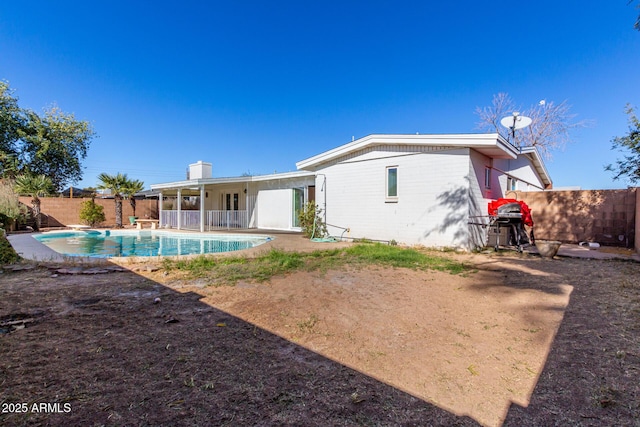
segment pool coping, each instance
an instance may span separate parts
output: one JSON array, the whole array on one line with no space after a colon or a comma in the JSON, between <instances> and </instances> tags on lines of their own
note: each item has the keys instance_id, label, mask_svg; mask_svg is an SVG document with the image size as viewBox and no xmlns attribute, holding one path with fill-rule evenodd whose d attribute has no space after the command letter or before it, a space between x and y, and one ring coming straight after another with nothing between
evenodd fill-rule
<instances>
[{"instance_id":1,"label":"pool coping","mask_svg":"<svg viewBox=\"0 0 640 427\"><path fill-rule=\"evenodd\" d=\"M26 233L8 234L7 238L16 252L25 260L39 262L97 264L114 263L120 265L142 263L167 259L187 259L202 256L202 254L143 257L145 256L99 258L70 256L61 254L48 247L32 236L44 233L38 232L36 233ZM226 235L231 234L265 236L270 236L272 240L252 248L235 251L206 254L208 256L244 256L249 257L258 256L274 248L287 251L310 251L332 247L339 247L350 246L349 242L324 243L312 242L304 237L302 233L279 230L258 229L242 230L232 230L208 231L204 233L193 231L172 229L166 231L178 232L182 234L217 234ZM123 229L94 229L98 231L123 231ZM55 230L68 232L73 230ZM164 230L154 230L160 232Z\"/></svg>"},{"instance_id":2,"label":"pool coping","mask_svg":"<svg viewBox=\"0 0 640 427\"><path fill-rule=\"evenodd\" d=\"M90 260L85 257L71 257L63 255L46 246L33 237L34 233L21 233L19 234L8 234L7 238L10 243L19 256L30 261L53 262L66 262L72 259L78 262L87 262ZM98 259L91 259L92 262L96 262Z\"/></svg>"}]
</instances>

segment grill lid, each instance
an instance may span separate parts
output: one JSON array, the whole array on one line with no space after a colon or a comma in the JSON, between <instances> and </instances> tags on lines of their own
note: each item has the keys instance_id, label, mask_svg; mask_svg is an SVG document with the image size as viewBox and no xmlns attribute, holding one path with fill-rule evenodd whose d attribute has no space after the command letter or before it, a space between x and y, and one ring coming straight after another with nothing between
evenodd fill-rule
<instances>
[{"instance_id":1,"label":"grill lid","mask_svg":"<svg viewBox=\"0 0 640 427\"><path fill-rule=\"evenodd\" d=\"M488 213L490 216L504 218L521 218L525 225L532 226L534 224L531 216L531 212L528 206L524 202L513 199L505 199L501 198L501 199L494 200L488 203Z\"/></svg>"}]
</instances>

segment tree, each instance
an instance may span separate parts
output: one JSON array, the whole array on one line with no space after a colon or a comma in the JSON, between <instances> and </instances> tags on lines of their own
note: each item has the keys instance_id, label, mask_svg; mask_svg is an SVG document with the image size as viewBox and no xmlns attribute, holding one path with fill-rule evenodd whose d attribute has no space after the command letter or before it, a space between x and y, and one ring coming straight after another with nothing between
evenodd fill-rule
<instances>
[{"instance_id":1,"label":"tree","mask_svg":"<svg viewBox=\"0 0 640 427\"><path fill-rule=\"evenodd\" d=\"M6 82L0 81L0 177L4 178L13 179L18 173L19 169L18 154L16 144L19 139L18 130L22 128L24 124L24 118L21 110L18 105L17 100L13 95L13 91L11 90Z\"/></svg>"},{"instance_id":2,"label":"tree","mask_svg":"<svg viewBox=\"0 0 640 427\"><path fill-rule=\"evenodd\" d=\"M24 118L21 110L18 105L17 99L13 95L13 90L10 89L8 83L0 80L0 150L2 165L4 166L5 159L17 156L16 143L19 140L18 131L24 124Z\"/></svg>"},{"instance_id":3,"label":"tree","mask_svg":"<svg viewBox=\"0 0 640 427\"><path fill-rule=\"evenodd\" d=\"M41 224L41 202L39 197L49 194L53 191L53 184L50 178L44 175L37 175L25 174L16 177L15 183L16 193L28 195L32 197L31 201L33 214L35 221L35 229L39 231Z\"/></svg>"},{"instance_id":4,"label":"tree","mask_svg":"<svg viewBox=\"0 0 640 427\"><path fill-rule=\"evenodd\" d=\"M129 185L123 189L123 194L129 201L133 212L133 216L136 216L136 201L134 195L144 189L144 183L139 180L130 180Z\"/></svg>"},{"instance_id":5,"label":"tree","mask_svg":"<svg viewBox=\"0 0 640 427\"><path fill-rule=\"evenodd\" d=\"M482 131L497 132L506 140L517 147L536 147L545 158L551 158L551 151L562 147L571 140L569 131L575 128L588 126L588 121L574 121L575 115L570 112L571 107L564 101L557 105L551 101L542 100L536 105L527 109L518 108L508 94L500 93L493 96L492 107L476 107L476 113L480 119L476 126ZM531 125L523 129L514 132L500 124L500 120L505 117L509 117L514 115L525 116L532 119Z\"/></svg>"},{"instance_id":6,"label":"tree","mask_svg":"<svg viewBox=\"0 0 640 427\"><path fill-rule=\"evenodd\" d=\"M102 173L97 177L100 182L97 188L102 189L110 190L114 197L115 204L116 228L122 228L122 203L126 190L133 187L132 182L127 176L126 174L118 173L115 175L111 175L104 173Z\"/></svg>"},{"instance_id":7,"label":"tree","mask_svg":"<svg viewBox=\"0 0 640 427\"><path fill-rule=\"evenodd\" d=\"M628 134L621 137L615 137L612 141L612 149L616 149L628 153L618 160L613 164L606 165L604 169L610 171L615 174L613 178L615 180L625 177L632 183L636 183L640 181L640 121L636 115L635 110L629 103L626 107L625 112L628 116L629 130Z\"/></svg>"},{"instance_id":8,"label":"tree","mask_svg":"<svg viewBox=\"0 0 640 427\"><path fill-rule=\"evenodd\" d=\"M14 179L18 174L20 169L18 160L16 155L5 152L0 151L0 179Z\"/></svg>"},{"instance_id":9,"label":"tree","mask_svg":"<svg viewBox=\"0 0 640 427\"><path fill-rule=\"evenodd\" d=\"M87 122L76 121L73 114L65 114L56 107L52 107L42 117L31 111L27 112L27 124L17 133L21 136L20 155L24 168L33 174L43 174L49 177L58 191L62 189L67 183L79 181L82 177L81 161L86 158L89 142L94 134Z\"/></svg>"},{"instance_id":10,"label":"tree","mask_svg":"<svg viewBox=\"0 0 640 427\"><path fill-rule=\"evenodd\" d=\"M40 115L28 109L20 108L16 97L7 82L0 81L0 178L11 178L20 174L45 175L51 179L56 190L60 191L66 184L78 181L82 178L81 161L85 159L91 140L96 136L88 122L76 120L73 114L65 114L55 105Z\"/></svg>"}]
</instances>

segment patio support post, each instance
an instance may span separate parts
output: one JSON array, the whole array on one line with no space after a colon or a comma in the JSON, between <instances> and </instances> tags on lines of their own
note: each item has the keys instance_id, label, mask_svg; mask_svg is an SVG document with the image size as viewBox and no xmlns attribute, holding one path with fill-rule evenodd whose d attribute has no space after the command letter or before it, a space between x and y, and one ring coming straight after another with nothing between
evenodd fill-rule
<instances>
[{"instance_id":1,"label":"patio support post","mask_svg":"<svg viewBox=\"0 0 640 427\"><path fill-rule=\"evenodd\" d=\"M163 195L161 191L159 194L158 200L158 204L159 228L163 228L164 224L163 223L163 214L162 216L163 210Z\"/></svg>"},{"instance_id":2,"label":"patio support post","mask_svg":"<svg viewBox=\"0 0 640 427\"><path fill-rule=\"evenodd\" d=\"M246 224L242 224L247 228L249 228L249 219L250 221L249 214L249 182L247 181L245 185L245 208L246 216L245 214L246 220Z\"/></svg>"},{"instance_id":3,"label":"patio support post","mask_svg":"<svg viewBox=\"0 0 640 427\"><path fill-rule=\"evenodd\" d=\"M182 196L181 189L178 189L177 192L177 229L180 230L181 228L181 212Z\"/></svg>"},{"instance_id":4,"label":"patio support post","mask_svg":"<svg viewBox=\"0 0 640 427\"><path fill-rule=\"evenodd\" d=\"M206 194L205 191L205 187L203 184L200 188L200 232L204 232L205 230L205 198Z\"/></svg>"}]
</instances>

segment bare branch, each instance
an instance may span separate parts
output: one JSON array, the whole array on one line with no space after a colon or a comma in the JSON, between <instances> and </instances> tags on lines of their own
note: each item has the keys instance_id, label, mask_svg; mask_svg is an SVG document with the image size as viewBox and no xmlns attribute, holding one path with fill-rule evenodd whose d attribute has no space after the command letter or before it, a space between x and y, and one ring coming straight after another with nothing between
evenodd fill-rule
<instances>
[{"instance_id":1,"label":"bare branch","mask_svg":"<svg viewBox=\"0 0 640 427\"><path fill-rule=\"evenodd\" d=\"M490 132L497 132L510 143L518 147L528 147L535 146L544 157L551 158L551 151L563 148L565 144L571 141L570 130L588 126L589 121L574 121L576 115L570 112L571 108L565 100L557 105L551 101L543 100L528 109L516 108L514 103L506 93L500 93L493 97L492 107L476 108L476 113L480 119L477 125L478 129ZM532 119L531 126L513 132L499 123L503 117L511 116L515 112Z\"/></svg>"}]
</instances>

